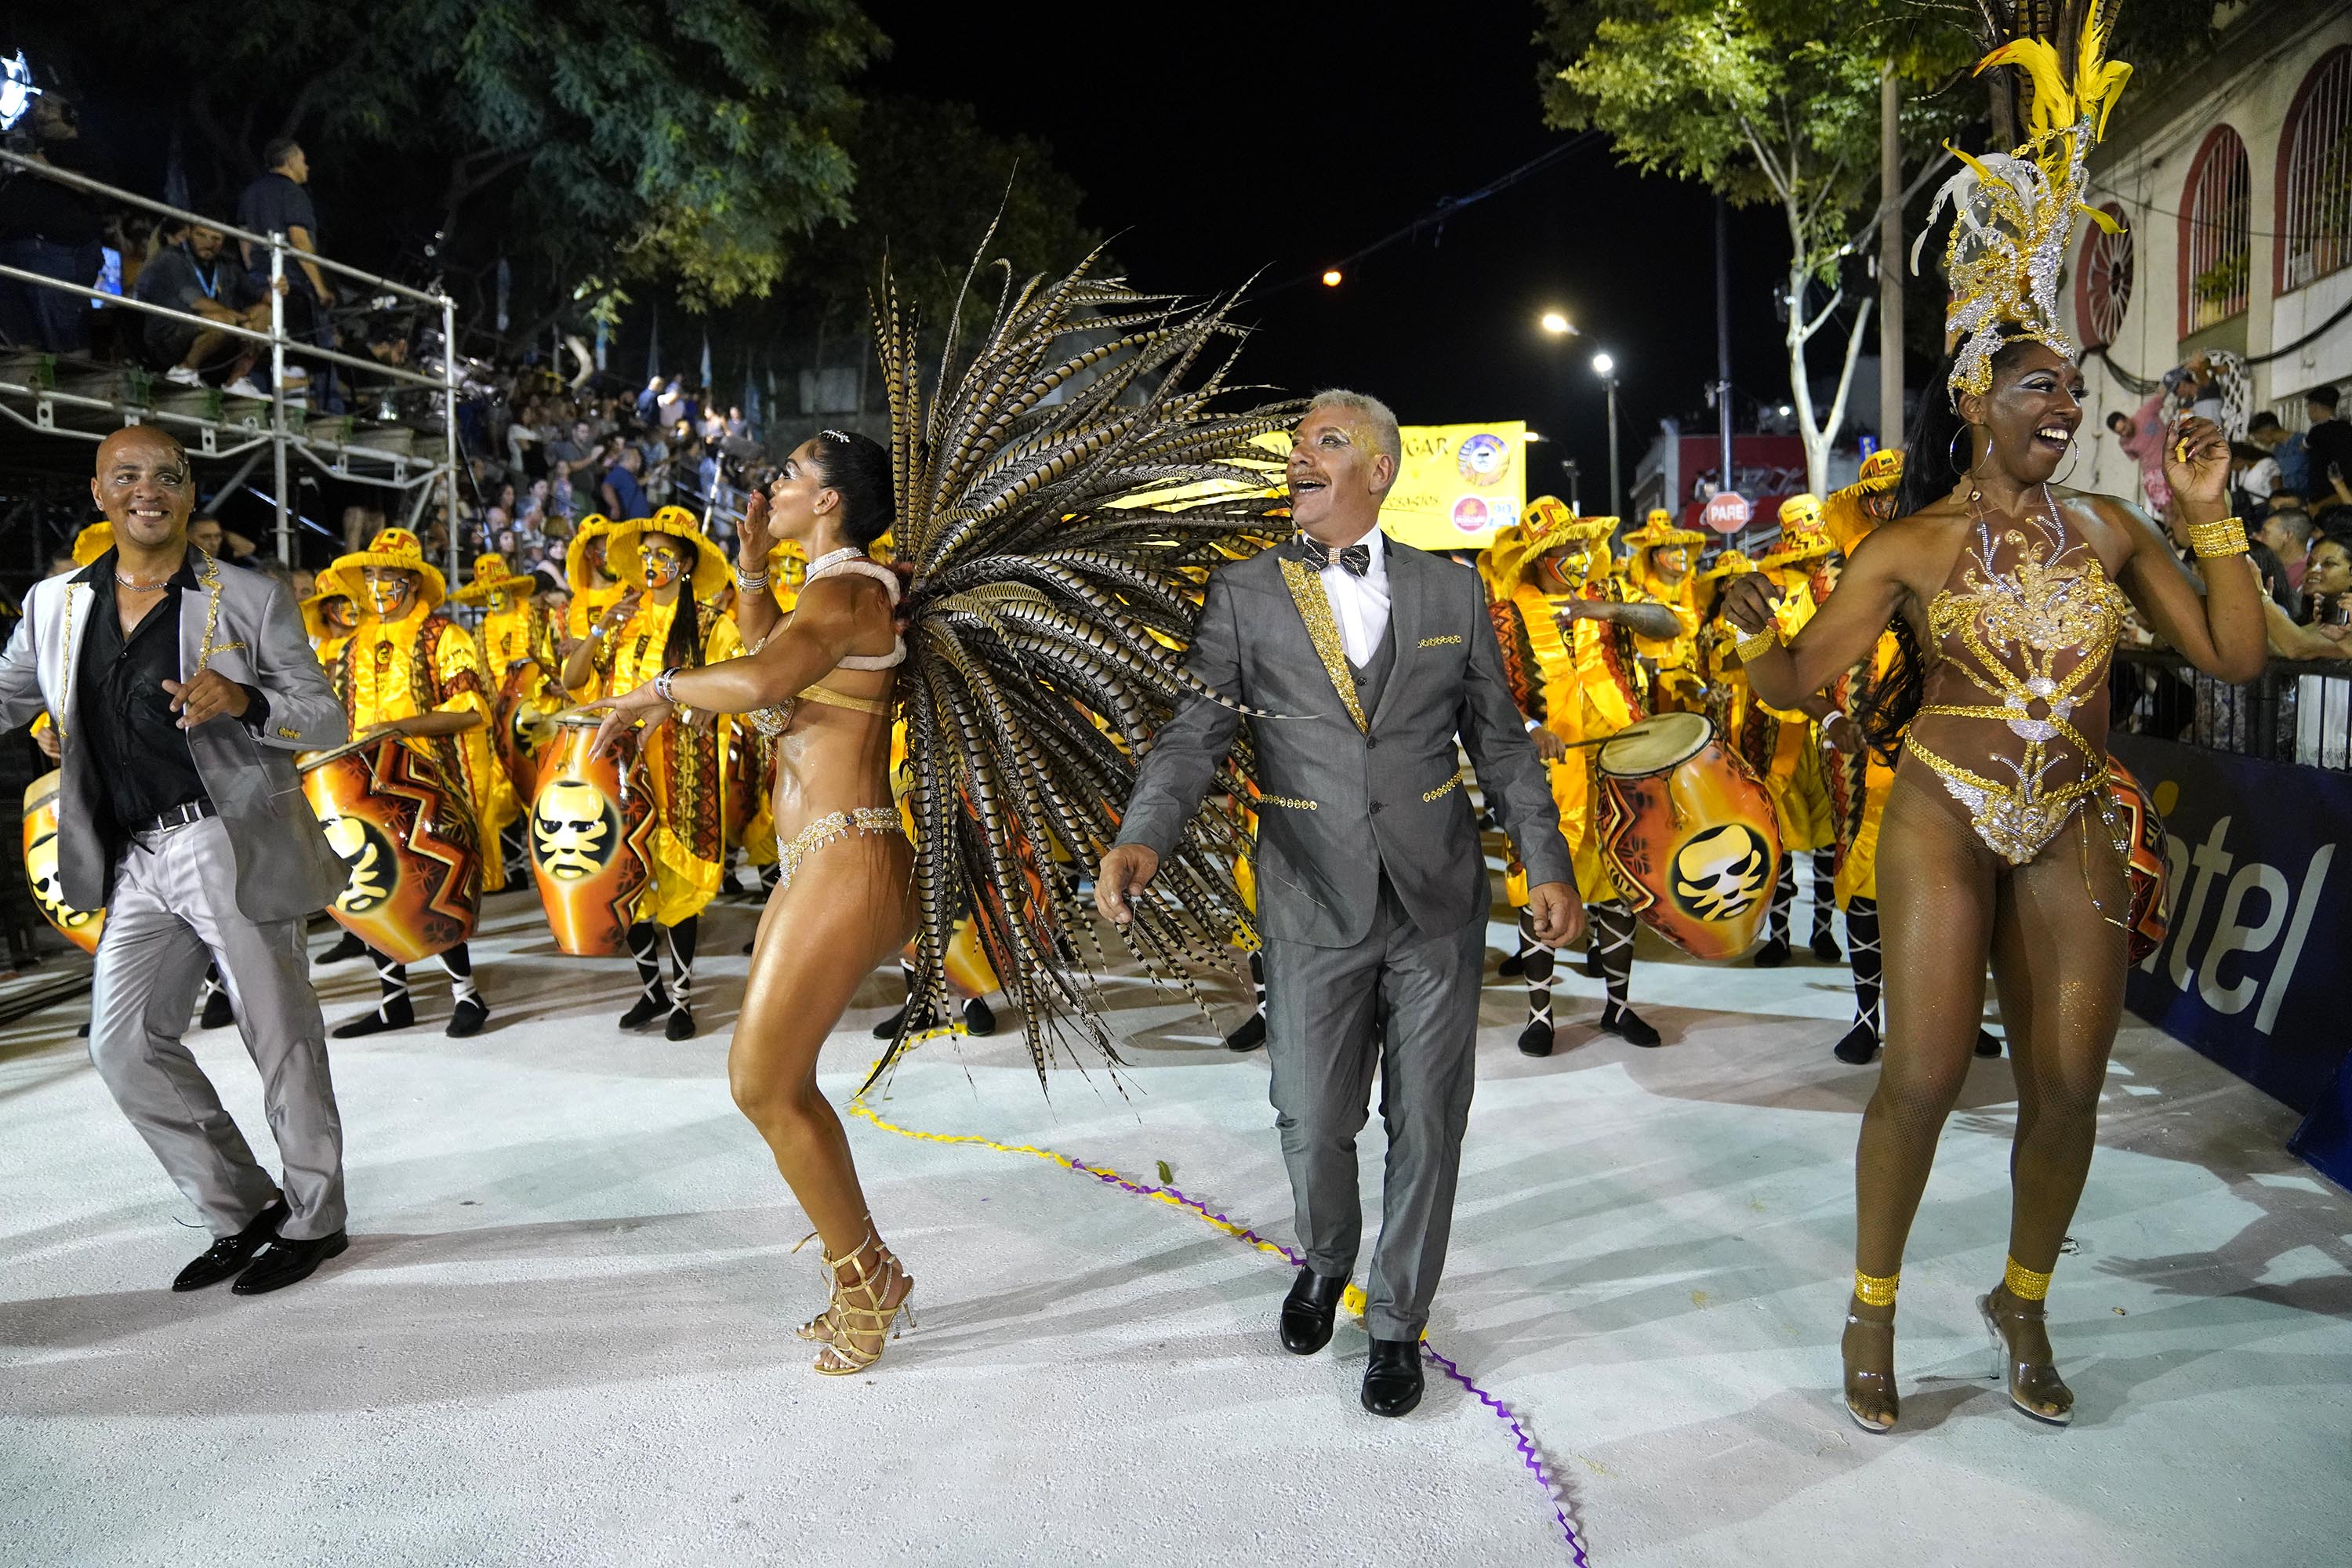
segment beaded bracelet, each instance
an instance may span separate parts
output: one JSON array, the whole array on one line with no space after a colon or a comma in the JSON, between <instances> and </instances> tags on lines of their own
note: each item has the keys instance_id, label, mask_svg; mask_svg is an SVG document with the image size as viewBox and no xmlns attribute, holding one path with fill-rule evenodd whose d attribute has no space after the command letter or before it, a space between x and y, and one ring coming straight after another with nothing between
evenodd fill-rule
<instances>
[{"instance_id":1,"label":"beaded bracelet","mask_svg":"<svg viewBox=\"0 0 2352 1568\"><path fill-rule=\"evenodd\" d=\"M675 667L659 671L653 679L651 683L658 695L665 702L676 705L677 701L672 689L672 682L677 670Z\"/></svg>"},{"instance_id":2,"label":"beaded bracelet","mask_svg":"<svg viewBox=\"0 0 2352 1568\"><path fill-rule=\"evenodd\" d=\"M739 566L734 571L734 580L739 590L745 593L755 593L765 589L770 585L771 577L768 572L747 573Z\"/></svg>"},{"instance_id":3,"label":"beaded bracelet","mask_svg":"<svg viewBox=\"0 0 2352 1568\"><path fill-rule=\"evenodd\" d=\"M1742 665L1749 663L1768 650L1781 646L1780 629L1776 620L1757 632L1739 636L1735 642L1735 651Z\"/></svg>"},{"instance_id":4,"label":"beaded bracelet","mask_svg":"<svg viewBox=\"0 0 2352 1568\"><path fill-rule=\"evenodd\" d=\"M2250 547L2243 521L2240 517L2231 516L2208 523L2189 525L2186 531L2192 549L2200 559L2223 558L2246 553Z\"/></svg>"}]
</instances>

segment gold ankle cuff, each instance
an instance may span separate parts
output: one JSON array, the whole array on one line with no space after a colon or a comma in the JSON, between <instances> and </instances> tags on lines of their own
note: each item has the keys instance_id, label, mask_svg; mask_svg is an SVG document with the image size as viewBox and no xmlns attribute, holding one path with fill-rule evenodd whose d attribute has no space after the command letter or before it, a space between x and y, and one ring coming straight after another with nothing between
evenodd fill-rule
<instances>
[{"instance_id":1,"label":"gold ankle cuff","mask_svg":"<svg viewBox=\"0 0 2352 1568\"><path fill-rule=\"evenodd\" d=\"M1886 1277L1873 1277L1857 1270L1854 1277L1853 1297L1865 1305L1875 1307L1888 1307L1895 1304L1899 1285L1899 1273Z\"/></svg>"},{"instance_id":2,"label":"gold ankle cuff","mask_svg":"<svg viewBox=\"0 0 2352 1568\"><path fill-rule=\"evenodd\" d=\"M2046 1298L2052 1277L2050 1272L2037 1272L2024 1268L2011 1258L2007 1262L2003 1287L2012 1298L2026 1301L2041 1301Z\"/></svg>"}]
</instances>

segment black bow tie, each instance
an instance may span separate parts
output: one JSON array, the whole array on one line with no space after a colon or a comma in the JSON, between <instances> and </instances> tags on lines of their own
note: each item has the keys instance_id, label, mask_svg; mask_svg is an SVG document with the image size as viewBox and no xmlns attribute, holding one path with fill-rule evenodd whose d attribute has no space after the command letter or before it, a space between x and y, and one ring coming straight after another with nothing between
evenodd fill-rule
<instances>
[{"instance_id":1,"label":"black bow tie","mask_svg":"<svg viewBox=\"0 0 2352 1568\"><path fill-rule=\"evenodd\" d=\"M1338 563L1349 574L1360 578L1368 575L1371 556L1369 544L1359 543L1340 548L1336 552L1310 536L1302 533L1298 538L1301 558L1313 569L1318 572L1328 569L1336 558Z\"/></svg>"}]
</instances>

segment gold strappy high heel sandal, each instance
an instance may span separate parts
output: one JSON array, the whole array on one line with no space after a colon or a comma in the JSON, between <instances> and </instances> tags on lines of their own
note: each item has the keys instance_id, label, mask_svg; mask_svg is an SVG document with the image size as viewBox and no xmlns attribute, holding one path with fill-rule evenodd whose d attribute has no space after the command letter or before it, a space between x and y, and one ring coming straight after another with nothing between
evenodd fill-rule
<instances>
[{"instance_id":1,"label":"gold strappy high heel sandal","mask_svg":"<svg viewBox=\"0 0 2352 1568\"><path fill-rule=\"evenodd\" d=\"M2018 1360L2010 1351L2000 1321L2037 1323L2047 1321L2044 1301L2051 1276L2024 1268L2010 1260L2002 1288L1979 1298L1978 1304L1992 1342L1991 1378L2004 1382L2011 1403L2021 1413L2041 1423L2059 1426L2072 1425L2074 1395L2052 1363Z\"/></svg>"},{"instance_id":2,"label":"gold strappy high heel sandal","mask_svg":"<svg viewBox=\"0 0 2352 1568\"><path fill-rule=\"evenodd\" d=\"M899 1337L896 1319L903 1311L909 1326L919 1326L909 1305L914 1281L869 1226L865 1238L850 1253L838 1258L821 1254L832 1290L827 1310L795 1331L798 1336L824 1345L812 1369L822 1375L845 1376L867 1369L879 1360L888 1342ZM908 1287L897 1302L885 1304L895 1267ZM852 1278L844 1280L840 1270L845 1266L852 1270ZM874 1342L870 1350L859 1342L862 1338Z\"/></svg>"}]
</instances>

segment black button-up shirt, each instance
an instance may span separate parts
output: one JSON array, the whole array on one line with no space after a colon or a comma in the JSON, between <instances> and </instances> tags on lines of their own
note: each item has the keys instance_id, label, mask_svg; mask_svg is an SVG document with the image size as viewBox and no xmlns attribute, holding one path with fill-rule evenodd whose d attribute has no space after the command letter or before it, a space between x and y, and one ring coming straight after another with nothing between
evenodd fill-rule
<instances>
[{"instance_id":1,"label":"black button-up shirt","mask_svg":"<svg viewBox=\"0 0 2352 1568\"><path fill-rule=\"evenodd\" d=\"M105 837L119 844L130 832L173 808L208 798L164 681L181 680L181 591L203 591L190 554L169 581L167 594L126 637L117 605L117 552L109 551L77 578L93 590L76 681L78 743L89 745L113 818ZM247 685L249 706L241 721L256 730L267 724L267 698Z\"/></svg>"}]
</instances>

